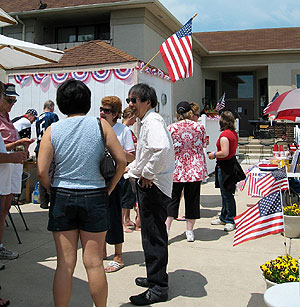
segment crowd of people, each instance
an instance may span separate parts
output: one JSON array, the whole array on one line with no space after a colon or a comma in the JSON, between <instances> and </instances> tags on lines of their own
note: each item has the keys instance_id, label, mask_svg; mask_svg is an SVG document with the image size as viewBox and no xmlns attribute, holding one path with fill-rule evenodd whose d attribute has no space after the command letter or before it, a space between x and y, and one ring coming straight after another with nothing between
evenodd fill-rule
<instances>
[{"instance_id":1,"label":"crowd of people","mask_svg":"<svg viewBox=\"0 0 300 307\"><path fill-rule=\"evenodd\" d=\"M53 285L54 306L68 306L72 291L72 279L77 260L77 247L80 239L83 252L82 257L88 278L90 293L96 306L106 306L108 290L106 274L116 272L124 267L122 248L124 241L124 232L131 233L133 229L140 230L146 265L146 277L136 277L135 284L148 289L129 298L134 305L147 305L168 300L168 237L173 220L178 218L180 200L184 197L187 242L195 242L194 230L195 220L200 218L200 183L208 177L206 159L217 159L216 172L216 185L221 188L222 208L220 217L212 225L225 225L224 231L232 231L235 227L233 218L236 214L234 196L236 180L231 170L239 166L235 158L237 139L232 112L226 111L221 115L220 124L221 135L216 145L217 151L209 153L206 158L204 149L210 143L204 127L199 121L200 107L194 102L183 101L177 104L176 111L177 122L167 126L162 116L153 111L158 103L155 89L146 84L136 84L128 91L127 106L122 113L122 102L118 96L107 96L102 98L98 118L87 116L91 106L91 91L83 82L71 79L60 85L57 91L56 102L60 112L67 117L60 121L54 111L54 101L45 101L43 113L38 116L37 110L31 109L11 122L9 115L18 95L13 84L0 83L0 203L1 207L0 226L0 259L15 259L19 254L4 247L2 242L5 219L10 208L13 195L21 193L22 165L27 158L28 146L34 141L31 137L31 124L35 123L37 145L35 149L40 190L40 207L49 210L48 230L52 232L57 254L57 264ZM99 168L106 146L115 162L116 173L109 181L104 178ZM103 260L107 257L106 244L114 245L114 257L104 269ZM137 216L132 222L130 212L134 207ZM9 300L0 299L0 306L8 306ZM135 134L130 128L135 124ZM122 124L117 121L123 117Z\"/></svg>"}]
</instances>

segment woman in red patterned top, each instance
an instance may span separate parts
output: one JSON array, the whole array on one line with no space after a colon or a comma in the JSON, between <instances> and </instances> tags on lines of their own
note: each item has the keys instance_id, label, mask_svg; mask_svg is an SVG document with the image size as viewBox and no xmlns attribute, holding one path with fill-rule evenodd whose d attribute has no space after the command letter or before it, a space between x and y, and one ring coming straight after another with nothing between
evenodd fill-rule
<instances>
[{"instance_id":1,"label":"woman in red patterned top","mask_svg":"<svg viewBox=\"0 0 300 307\"><path fill-rule=\"evenodd\" d=\"M168 215L166 222L167 230L169 231L173 220L178 217L178 212L182 190L184 189L185 208L186 228L186 233L187 241L192 242L194 241L194 234L193 229L195 222L195 220L200 218L200 187L201 183L207 176L207 169L205 157L203 149L206 147L206 132L204 127L198 122L192 121L194 114L188 101L182 101L177 106L177 116L178 122L171 124L168 128L173 141L175 153L175 170L173 176L173 182L172 199L168 205L167 211Z\"/></svg>"}]
</instances>

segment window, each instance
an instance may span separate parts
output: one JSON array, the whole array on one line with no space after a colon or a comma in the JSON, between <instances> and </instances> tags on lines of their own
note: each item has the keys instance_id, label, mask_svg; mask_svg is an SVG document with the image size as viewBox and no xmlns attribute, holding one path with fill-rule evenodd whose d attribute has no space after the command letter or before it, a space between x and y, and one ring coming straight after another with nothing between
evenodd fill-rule
<instances>
[{"instance_id":1,"label":"window","mask_svg":"<svg viewBox=\"0 0 300 307\"><path fill-rule=\"evenodd\" d=\"M254 97L254 82L253 73L222 73L222 88L223 86L222 92L226 92L226 98L239 99L253 99Z\"/></svg>"},{"instance_id":2,"label":"window","mask_svg":"<svg viewBox=\"0 0 300 307\"><path fill-rule=\"evenodd\" d=\"M99 24L101 25L79 26L69 27L65 27L57 28L57 43L62 43L83 42L97 39L108 40L110 39L110 25L108 24Z\"/></svg>"},{"instance_id":3,"label":"window","mask_svg":"<svg viewBox=\"0 0 300 307\"><path fill-rule=\"evenodd\" d=\"M300 76L298 73L296 76L296 82L297 88L300 88Z\"/></svg>"}]
</instances>

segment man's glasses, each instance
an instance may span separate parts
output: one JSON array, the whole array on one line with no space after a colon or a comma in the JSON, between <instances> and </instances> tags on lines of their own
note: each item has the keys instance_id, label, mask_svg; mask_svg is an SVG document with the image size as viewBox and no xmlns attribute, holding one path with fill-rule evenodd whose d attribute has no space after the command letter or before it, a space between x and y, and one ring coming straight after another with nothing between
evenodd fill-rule
<instances>
[{"instance_id":1,"label":"man's glasses","mask_svg":"<svg viewBox=\"0 0 300 307\"><path fill-rule=\"evenodd\" d=\"M4 96L4 99L10 104L16 103L17 101L17 99L9 98L6 96Z\"/></svg>"},{"instance_id":2,"label":"man's glasses","mask_svg":"<svg viewBox=\"0 0 300 307\"><path fill-rule=\"evenodd\" d=\"M126 98L126 102L129 104L131 101L134 105L136 103L137 99L138 98L133 98L135 97L131 98Z\"/></svg>"},{"instance_id":3,"label":"man's glasses","mask_svg":"<svg viewBox=\"0 0 300 307\"><path fill-rule=\"evenodd\" d=\"M106 114L108 114L112 113L112 110L107 108L100 107L100 112L102 112Z\"/></svg>"}]
</instances>

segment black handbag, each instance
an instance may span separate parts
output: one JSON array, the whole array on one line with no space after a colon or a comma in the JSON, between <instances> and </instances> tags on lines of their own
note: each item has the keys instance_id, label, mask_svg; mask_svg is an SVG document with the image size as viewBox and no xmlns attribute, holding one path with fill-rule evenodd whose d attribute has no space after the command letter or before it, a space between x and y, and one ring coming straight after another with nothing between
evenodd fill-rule
<instances>
[{"instance_id":1,"label":"black handbag","mask_svg":"<svg viewBox=\"0 0 300 307\"><path fill-rule=\"evenodd\" d=\"M116 168L115 163L106 146L106 144L105 140L102 126L101 121L98 117L97 119L100 131L104 146L104 154L103 158L100 162L100 171L105 180L108 181L114 176L116 172Z\"/></svg>"}]
</instances>

